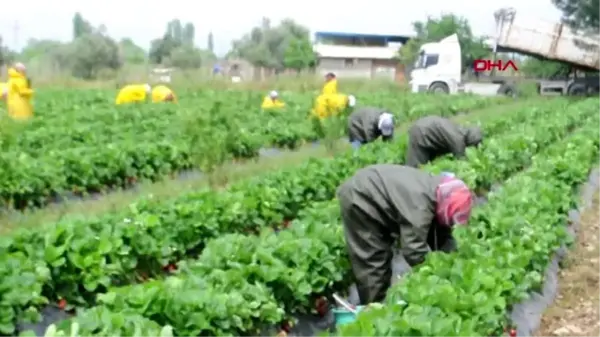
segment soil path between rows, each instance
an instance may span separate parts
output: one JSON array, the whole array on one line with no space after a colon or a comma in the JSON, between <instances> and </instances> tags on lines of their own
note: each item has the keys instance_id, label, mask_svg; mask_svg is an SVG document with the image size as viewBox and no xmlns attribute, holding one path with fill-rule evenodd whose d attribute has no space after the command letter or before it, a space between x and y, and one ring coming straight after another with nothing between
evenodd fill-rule
<instances>
[{"instance_id":1,"label":"soil path between rows","mask_svg":"<svg viewBox=\"0 0 600 337\"><path fill-rule=\"evenodd\" d=\"M599 291L600 285L600 233L599 194L596 190L591 206L582 213L576 241L563 262L564 266L559 272L559 290L554 304L547 309L542 318L541 327L535 336L600 336L600 295Z\"/></svg>"}]
</instances>

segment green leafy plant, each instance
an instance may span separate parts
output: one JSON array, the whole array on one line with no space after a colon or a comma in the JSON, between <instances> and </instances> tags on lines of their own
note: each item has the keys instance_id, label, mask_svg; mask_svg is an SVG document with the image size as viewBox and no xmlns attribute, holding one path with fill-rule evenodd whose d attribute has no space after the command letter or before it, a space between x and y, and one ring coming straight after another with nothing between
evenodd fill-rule
<instances>
[{"instance_id":1,"label":"green leafy plant","mask_svg":"<svg viewBox=\"0 0 600 337\"><path fill-rule=\"evenodd\" d=\"M99 292L98 306L91 309L122 313L124 319L137 320L141 317L172 326L175 335L254 335L259 330L284 319L292 313L314 311L313 300L334 290L343 290L351 280L336 200L331 200L336 186L358 167L377 162L399 162L404 155L405 138L392 143L373 143L361 148L357 156L347 154L328 161L311 161L297 171L269 175L222 192L203 192L183 197L157 214L155 202L132 206L133 214L116 227L116 219L94 223L63 225L70 232L106 229L105 239L127 254L113 252L103 254L111 264L103 267L104 272L110 271L114 280L121 279L142 262L145 267L159 266L181 257L200 246L205 249L196 259L179 263L179 275L135 285L76 293L65 286L79 285L68 277L90 277L87 270L74 268L67 252L64 265L53 271L52 289L69 289L65 296L77 301ZM469 149L466 160L439 159L423 168L431 172L453 171L473 188L489 189L493 184L509 179L500 190L489 194L490 205L477 210L469 231L458 234L461 249L454 255L431 254L427 261L402 283L412 285L391 292L388 305L383 308L370 310L356 324L337 332L346 335L367 335L496 334L506 322L505 309L539 284L539 273L552 249L565 239L557 225L572 202L571 187L583 180L598 151L598 128L597 100L573 103L558 101L536 107L527 106L482 123L488 137L479 149ZM39 235L12 238L11 251L36 251L40 248ZM289 229L278 233L272 230L286 219L297 217ZM537 227L525 232L534 223L548 233L538 244ZM489 263L494 254L486 252L490 248L506 260ZM508 178L529 165L524 178ZM409 306L395 305L397 298L404 298ZM83 232L72 237L80 240L91 235ZM509 233L510 245L505 242L506 229ZM576 134L561 142L573 129ZM531 238L520 241L527 232ZM324 202L309 207L316 200ZM107 335L108 330L95 335Z\"/></svg>"},{"instance_id":2,"label":"green leafy plant","mask_svg":"<svg viewBox=\"0 0 600 337\"><path fill-rule=\"evenodd\" d=\"M115 188L126 188L142 180L156 181L185 170L199 169L216 173L215 182L222 180L221 164L231 158L248 159L256 158L261 147L275 146L294 149L307 141L319 139L307 117L313 101L312 93L286 95L287 108L276 116L260 110L260 94L243 91L224 91L180 92L182 100L176 104L139 104L113 106L113 91L63 91L42 90L36 97L36 117L27 123L16 124L8 120L0 121L1 150L0 155L0 205L15 208L42 207L56 199L70 194L83 195L90 193L102 193ZM391 106L415 107L396 112L399 118L412 119L432 113L451 116L453 112L449 107L456 105L466 108L486 107L504 100L496 98L481 98L449 96L443 99L434 99L421 95L397 95L391 91L372 94L366 94L360 99L367 103Z\"/></svg>"}]
</instances>

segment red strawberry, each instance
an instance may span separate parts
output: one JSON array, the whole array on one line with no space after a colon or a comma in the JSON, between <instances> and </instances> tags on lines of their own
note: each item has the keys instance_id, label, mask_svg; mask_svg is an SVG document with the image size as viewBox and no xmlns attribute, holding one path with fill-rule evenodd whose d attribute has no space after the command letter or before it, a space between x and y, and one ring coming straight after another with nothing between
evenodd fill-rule
<instances>
[{"instance_id":1,"label":"red strawberry","mask_svg":"<svg viewBox=\"0 0 600 337\"><path fill-rule=\"evenodd\" d=\"M291 328L291 326L288 320L282 322L281 327L282 331L286 332L286 333L290 332Z\"/></svg>"},{"instance_id":2,"label":"red strawberry","mask_svg":"<svg viewBox=\"0 0 600 337\"><path fill-rule=\"evenodd\" d=\"M515 337L517 336L517 332L516 329L513 328L509 330L509 336L511 337Z\"/></svg>"},{"instance_id":3,"label":"red strawberry","mask_svg":"<svg viewBox=\"0 0 600 337\"><path fill-rule=\"evenodd\" d=\"M320 297L315 300L315 308L317 312L320 316L325 316L328 310L328 302L326 298L324 297Z\"/></svg>"},{"instance_id":4,"label":"red strawberry","mask_svg":"<svg viewBox=\"0 0 600 337\"><path fill-rule=\"evenodd\" d=\"M167 264L167 265L163 267L163 271L164 270L168 272L172 272L176 270L177 270L177 266L175 264L171 263Z\"/></svg>"}]
</instances>

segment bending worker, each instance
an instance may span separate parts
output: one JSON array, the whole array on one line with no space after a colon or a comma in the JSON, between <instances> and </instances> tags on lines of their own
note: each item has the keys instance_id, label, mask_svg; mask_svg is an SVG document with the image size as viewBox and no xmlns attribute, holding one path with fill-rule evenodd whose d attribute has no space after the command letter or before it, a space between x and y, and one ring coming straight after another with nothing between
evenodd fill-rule
<instances>
[{"instance_id":1,"label":"bending worker","mask_svg":"<svg viewBox=\"0 0 600 337\"><path fill-rule=\"evenodd\" d=\"M168 87L164 85L158 85L151 89L152 90L151 94L153 103L164 102L172 102L176 103L177 102L177 98L174 92Z\"/></svg>"},{"instance_id":2,"label":"bending worker","mask_svg":"<svg viewBox=\"0 0 600 337\"><path fill-rule=\"evenodd\" d=\"M447 252L454 250L456 246L452 233L453 226L466 224L470 216L473 200L471 192L464 182L451 175L435 176L417 169L404 166L388 164L377 164L359 170L338 188L337 195L340 205L346 243L354 275L357 281L357 288L361 304L380 302L385 298L387 290L391 286L393 249L395 239L399 240L401 251L407 263L412 267L422 263L429 252L437 250Z\"/></svg>"},{"instance_id":3,"label":"bending worker","mask_svg":"<svg viewBox=\"0 0 600 337\"><path fill-rule=\"evenodd\" d=\"M285 107L285 103L279 99L278 92L273 90L266 96L265 97L260 108L265 109L281 108Z\"/></svg>"},{"instance_id":4,"label":"bending worker","mask_svg":"<svg viewBox=\"0 0 600 337\"><path fill-rule=\"evenodd\" d=\"M348 132L349 140L353 147L357 148L364 144L371 142L380 137L385 141L393 139L394 125L393 115L385 110L371 107L363 107L352 112L348 119Z\"/></svg>"},{"instance_id":5,"label":"bending worker","mask_svg":"<svg viewBox=\"0 0 600 337\"><path fill-rule=\"evenodd\" d=\"M7 99L8 112L9 116L15 119L27 119L33 116L31 101L34 91L31 89L29 80L26 76L26 67L21 63L16 63L13 67L8 69L8 75L9 79L7 85L8 86Z\"/></svg>"},{"instance_id":6,"label":"bending worker","mask_svg":"<svg viewBox=\"0 0 600 337\"><path fill-rule=\"evenodd\" d=\"M425 164L439 156L451 153L458 158L464 158L466 147L479 145L483 137L480 127L471 127L467 128L460 126L448 119L436 116L429 116L417 120L411 127L409 131L409 138L407 154L405 163L407 166L416 167Z\"/></svg>"},{"instance_id":7,"label":"bending worker","mask_svg":"<svg viewBox=\"0 0 600 337\"><path fill-rule=\"evenodd\" d=\"M145 102L150 95L152 90L151 86L148 84L139 84L137 85L127 85L120 90L117 96L115 103L118 105L128 103L138 103Z\"/></svg>"}]
</instances>

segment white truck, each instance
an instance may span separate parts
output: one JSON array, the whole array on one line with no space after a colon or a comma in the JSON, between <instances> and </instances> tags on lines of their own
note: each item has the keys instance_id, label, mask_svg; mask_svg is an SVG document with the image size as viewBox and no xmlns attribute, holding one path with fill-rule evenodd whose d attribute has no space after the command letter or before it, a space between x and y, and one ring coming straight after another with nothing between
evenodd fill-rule
<instances>
[{"instance_id":1,"label":"white truck","mask_svg":"<svg viewBox=\"0 0 600 337\"><path fill-rule=\"evenodd\" d=\"M491 47L495 60L497 52L512 52L565 63L571 67L571 74L563 78L554 78L547 80L536 80L539 95L599 95L599 78L597 73L600 69L599 44L599 35L591 36L574 31L562 23L551 23L539 20L532 21L523 16L518 16L514 8L499 9L495 14L496 24L496 37L492 40ZM492 69L490 80L486 82L463 82L462 77L463 72L461 48L457 35L455 34L436 42L422 44L414 68L410 74L410 84L413 92L426 92L451 94L462 93L473 93L481 95L517 95L516 86L505 77L495 77ZM596 73L588 76L589 71Z\"/></svg>"}]
</instances>

